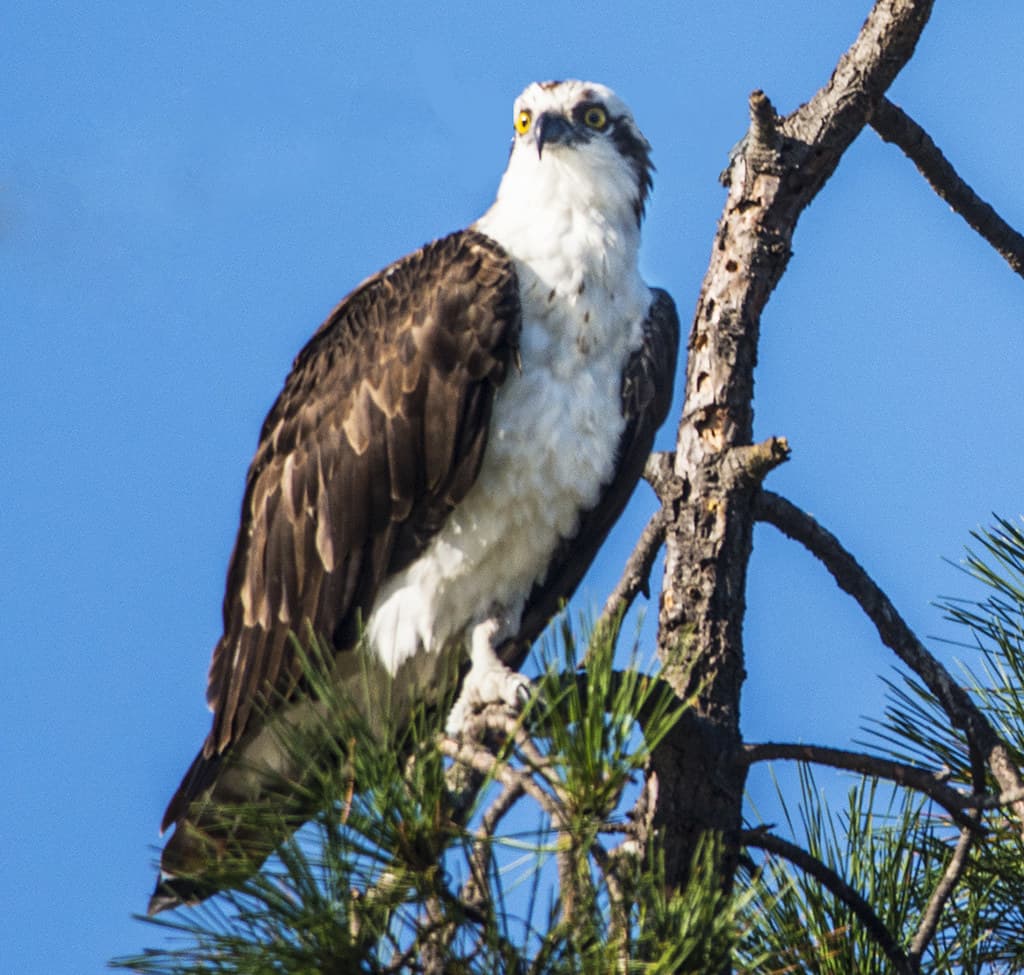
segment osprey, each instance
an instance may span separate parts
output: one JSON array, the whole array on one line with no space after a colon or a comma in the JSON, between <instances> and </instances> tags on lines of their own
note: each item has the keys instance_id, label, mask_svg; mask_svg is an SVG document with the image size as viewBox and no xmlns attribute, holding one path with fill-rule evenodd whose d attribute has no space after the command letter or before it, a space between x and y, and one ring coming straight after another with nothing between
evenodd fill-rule
<instances>
[{"instance_id":1,"label":"osprey","mask_svg":"<svg viewBox=\"0 0 1024 975\"><path fill-rule=\"evenodd\" d=\"M203 899L217 888L203 881L204 865L225 846L224 827L211 821L210 805L273 801L269 781L301 777L272 732L274 712L296 721L312 707L291 637L311 627L331 648L331 678L349 692L372 726L386 705L401 719L418 702L436 702L470 664L447 728L457 734L467 710L495 701L516 705L530 685L515 671L538 634L579 583L635 486L672 397L680 325L670 296L645 284L636 267L641 223L651 182L650 148L623 101L602 84L563 81L530 84L514 103L511 154L494 203L471 227L428 244L365 281L341 302L302 350L265 422L246 483L239 531L227 576L222 635L214 651L207 694L213 717L210 733L167 808L161 828L176 827L165 848L150 912Z\"/></svg>"}]
</instances>

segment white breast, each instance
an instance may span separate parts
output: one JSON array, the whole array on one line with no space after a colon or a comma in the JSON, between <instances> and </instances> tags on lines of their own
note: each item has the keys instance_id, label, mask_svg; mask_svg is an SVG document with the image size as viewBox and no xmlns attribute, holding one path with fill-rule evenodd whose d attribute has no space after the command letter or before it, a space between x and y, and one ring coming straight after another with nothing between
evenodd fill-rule
<instances>
[{"instance_id":1,"label":"white breast","mask_svg":"<svg viewBox=\"0 0 1024 975\"><path fill-rule=\"evenodd\" d=\"M498 611L516 627L532 585L541 580L559 540L574 535L580 511L592 507L613 475L617 448L624 426L620 400L621 376L626 360L640 340L640 324L651 299L645 286L627 315L620 310L613 327L590 327L599 310L607 315L614 303L595 284L587 301L570 304L560 295L537 302L535 293L524 293L525 317L521 343L521 371L514 368L497 394L486 452L478 480L419 559L384 586L367 621L369 643L393 675L404 660L421 649L436 652L471 625Z\"/></svg>"},{"instance_id":2,"label":"white breast","mask_svg":"<svg viewBox=\"0 0 1024 975\"><path fill-rule=\"evenodd\" d=\"M416 562L384 585L366 622L370 646L393 675L407 658L422 650L435 653L463 639L467 627L499 613L514 632L533 584L542 580L558 541L575 533L580 512L593 506L613 475L617 448L625 423L621 410L621 374L630 355L639 347L651 297L635 266L639 239L636 215L624 196L597 200L578 171L551 163L539 168L535 154L518 162L514 152L494 205L473 227L499 242L515 261L522 305L521 371L513 367L496 397L485 456L477 482Z\"/></svg>"}]
</instances>

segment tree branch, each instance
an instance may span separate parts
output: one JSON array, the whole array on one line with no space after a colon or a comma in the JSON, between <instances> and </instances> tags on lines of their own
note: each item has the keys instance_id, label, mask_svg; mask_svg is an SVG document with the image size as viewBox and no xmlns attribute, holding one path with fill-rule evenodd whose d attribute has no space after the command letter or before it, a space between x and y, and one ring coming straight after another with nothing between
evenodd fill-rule
<instances>
[{"instance_id":1,"label":"tree branch","mask_svg":"<svg viewBox=\"0 0 1024 975\"><path fill-rule=\"evenodd\" d=\"M836 872L802 848L782 838L770 833L764 828L743 831L740 838L742 843L749 847L759 848L782 857L813 877L841 901L850 908L894 965L894 971L908 975L914 975L916 970L891 933L867 901Z\"/></svg>"},{"instance_id":2,"label":"tree branch","mask_svg":"<svg viewBox=\"0 0 1024 975\"><path fill-rule=\"evenodd\" d=\"M983 833L982 825L964 811L972 807L974 797L962 794L946 785L942 774L867 754L814 745L769 742L744 745L739 759L749 765L759 761L791 760L815 763L888 780L926 795L943 807L961 828Z\"/></svg>"},{"instance_id":3,"label":"tree branch","mask_svg":"<svg viewBox=\"0 0 1024 975\"><path fill-rule=\"evenodd\" d=\"M984 757L990 770L1004 793L1024 789L1024 782L1010 755L1009 750L963 688L958 685L943 665L925 649L884 593L839 541L811 516L776 494L762 490L756 502L755 511L758 519L772 524L789 537L799 542L823 563L840 587L854 598L874 624L883 643L894 651L922 680L936 697L955 726L963 730L972 750ZM1012 808L1024 826L1024 801L1015 801Z\"/></svg>"},{"instance_id":4,"label":"tree branch","mask_svg":"<svg viewBox=\"0 0 1024 975\"><path fill-rule=\"evenodd\" d=\"M884 141L897 145L916 166L919 171L936 193L1000 254L1018 275L1024 276L1024 237L1003 220L990 204L981 199L959 175L927 133L899 107L884 98L879 102L870 123Z\"/></svg>"},{"instance_id":5,"label":"tree branch","mask_svg":"<svg viewBox=\"0 0 1024 975\"><path fill-rule=\"evenodd\" d=\"M796 224L868 120L881 97L910 57L930 15L933 0L877 0L853 44L842 56L829 82L792 115L780 119L765 94L756 91L749 100L750 126L746 137L730 159L724 180L728 190L694 316L688 346L685 399L675 449L676 490L667 500L664 584L660 601L658 645L663 677L683 700L700 688L693 708L708 732L695 740L669 734L651 758L662 784L655 824L664 837L666 878L670 885L682 886L705 831L720 830L732 835L742 827L743 767L723 768L722 755L734 755L739 743L740 693L744 679L743 624L747 568L752 547L753 502L760 485L755 478L730 477L726 468L731 451L749 446L753 438L753 380L762 311L787 267ZM728 849L721 869L728 887L736 862Z\"/></svg>"},{"instance_id":6,"label":"tree branch","mask_svg":"<svg viewBox=\"0 0 1024 975\"><path fill-rule=\"evenodd\" d=\"M961 832L957 845L943 875L932 894L910 948L909 957L915 968L919 966L920 959L937 931L942 912L968 864L968 855L974 839L974 834L971 828L964 828Z\"/></svg>"},{"instance_id":7,"label":"tree branch","mask_svg":"<svg viewBox=\"0 0 1024 975\"><path fill-rule=\"evenodd\" d=\"M666 518L664 509L659 509L647 523L626 563L620 579L608 598L594 628L595 632L600 632L620 620L629 609L638 594L642 593L649 599L649 579L658 552L664 540Z\"/></svg>"}]
</instances>

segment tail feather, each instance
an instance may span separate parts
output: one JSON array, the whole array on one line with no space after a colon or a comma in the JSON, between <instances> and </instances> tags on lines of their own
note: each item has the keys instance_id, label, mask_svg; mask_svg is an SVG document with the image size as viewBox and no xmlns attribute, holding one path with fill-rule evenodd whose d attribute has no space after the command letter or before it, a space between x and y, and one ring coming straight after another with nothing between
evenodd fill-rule
<instances>
[{"instance_id":1,"label":"tail feather","mask_svg":"<svg viewBox=\"0 0 1024 975\"><path fill-rule=\"evenodd\" d=\"M147 907L147 915L152 916L165 910L185 906L195 905L218 891L216 888L190 878L172 876L161 873Z\"/></svg>"}]
</instances>

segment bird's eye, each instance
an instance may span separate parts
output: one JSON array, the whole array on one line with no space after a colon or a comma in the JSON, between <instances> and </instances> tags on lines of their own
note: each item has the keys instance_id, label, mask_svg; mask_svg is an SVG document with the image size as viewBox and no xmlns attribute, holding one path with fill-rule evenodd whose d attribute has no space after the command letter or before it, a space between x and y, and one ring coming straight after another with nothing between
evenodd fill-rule
<instances>
[{"instance_id":1,"label":"bird's eye","mask_svg":"<svg viewBox=\"0 0 1024 975\"><path fill-rule=\"evenodd\" d=\"M589 127L596 130L603 130L608 124L608 117L606 112L600 105L592 105L587 108L583 115L583 122Z\"/></svg>"},{"instance_id":2,"label":"bird's eye","mask_svg":"<svg viewBox=\"0 0 1024 975\"><path fill-rule=\"evenodd\" d=\"M532 121L532 112L527 109L523 109L517 115L514 123L514 127L517 133L524 134L529 131Z\"/></svg>"}]
</instances>

